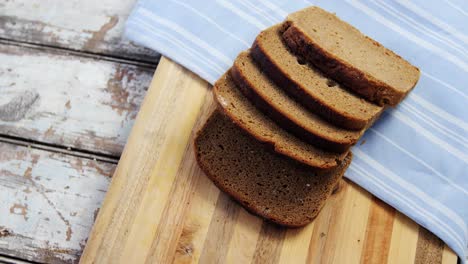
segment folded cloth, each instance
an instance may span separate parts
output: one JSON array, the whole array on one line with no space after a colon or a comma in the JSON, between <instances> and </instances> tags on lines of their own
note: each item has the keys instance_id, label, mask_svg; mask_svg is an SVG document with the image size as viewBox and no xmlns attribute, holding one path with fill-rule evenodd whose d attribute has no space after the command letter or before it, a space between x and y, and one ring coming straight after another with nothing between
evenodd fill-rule
<instances>
[{"instance_id":1,"label":"folded cloth","mask_svg":"<svg viewBox=\"0 0 468 264\"><path fill-rule=\"evenodd\" d=\"M155 50L184 66L212 84L228 69L239 52L250 47L256 35L262 30L283 20L287 14L310 5L316 5L336 14L341 18L402 56L421 69L421 77L417 86L397 108L387 110L376 124L368 130L362 141L367 144L359 144L353 148L355 157L346 177L358 184L438 236L450 246L464 262L467 251L468 231L468 91L468 7L465 0L404 0L382 1L369 0L321 1L293 0L139 0L127 23L126 34L131 40Z\"/></svg>"}]
</instances>

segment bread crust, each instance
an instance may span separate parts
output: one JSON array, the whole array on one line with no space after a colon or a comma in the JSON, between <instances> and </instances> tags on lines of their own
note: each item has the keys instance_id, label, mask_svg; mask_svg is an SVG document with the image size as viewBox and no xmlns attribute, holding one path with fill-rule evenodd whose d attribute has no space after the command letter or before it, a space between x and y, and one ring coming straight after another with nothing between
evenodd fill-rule
<instances>
[{"instance_id":1,"label":"bread crust","mask_svg":"<svg viewBox=\"0 0 468 264\"><path fill-rule=\"evenodd\" d=\"M383 110L382 108L370 118L360 118L339 110L339 109L332 107L329 102L325 102L306 91L306 88L292 80L288 73L283 71L283 69L276 64L269 54L261 44L260 39L262 32L255 41L251 49L251 53L253 57L263 70L274 82L311 111L317 114L334 125L348 129L355 130L360 130L366 128L378 118Z\"/></svg>"},{"instance_id":2,"label":"bread crust","mask_svg":"<svg viewBox=\"0 0 468 264\"><path fill-rule=\"evenodd\" d=\"M226 106L220 102L223 101L222 96L219 91L218 83L214 85L213 90L216 103L217 102L219 111L230 118L231 121L254 138L259 141L267 145L276 152L299 162L315 168L318 171L324 172L333 169L339 165L340 160L344 159L346 155L349 151L344 152L336 155L336 159L328 161L321 161L308 159L303 155L301 155L290 149L284 148L279 147L278 142L268 139L258 134L250 129L239 117L227 110ZM231 78L229 71L218 80L218 82L224 78Z\"/></svg>"},{"instance_id":3,"label":"bread crust","mask_svg":"<svg viewBox=\"0 0 468 264\"><path fill-rule=\"evenodd\" d=\"M349 150L350 147L355 144L364 131L362 131L358 136L346 138L340 138L338 139L324 133L317 133L308 129L293 121L293 118L286 112L276 109L271 101L268 101L268 98L264 98L256 92L255 85L249 81L249 80L235 62L231 70L231 75L237 86L249 100L282 127L296 135L305 141L318 147L329 151L341 153Z\"/></svg>"},{"instance_id":4,"label":"bread crust","mask_svg":"<svg viewBox=\"0 0 468 264\"><path fill-rule=\"evenodd\" d=\"M325 73L325 74L361 96L367 100L381 106L389 105L395 106L404 99L407 94L414 88L417 82L414 83L411 88L406 91L401 91L387 84L360 70L352 65L328 52L315 42L302 30L291 21L285 21L284 26L285 30L283 34L283 39L291 50L298 56L302 57ZM366 39L376 46L383 46L371 38L366 37ZM404 61L400 56L388 50L389 53L400 58ZM417 70L418 78L420 73L418 68L413 66Z\"/></svg>"}]
</instances>

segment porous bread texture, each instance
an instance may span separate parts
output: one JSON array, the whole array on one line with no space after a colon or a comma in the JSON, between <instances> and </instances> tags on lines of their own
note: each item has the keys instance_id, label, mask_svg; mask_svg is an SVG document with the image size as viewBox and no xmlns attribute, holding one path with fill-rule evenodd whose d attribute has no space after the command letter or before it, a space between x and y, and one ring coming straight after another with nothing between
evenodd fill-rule
<instances>
[{"instance_id":1,"label":"porous bread texture","mask_svg":"<svg viewBox=\"0 0 468 264\"><path fill-rule=\"evenodd\" d=\"M219 111L215 111L195 137L195 152L198 163L207 176L222 190L240 203L251 212L278 224L291 227L297 227L305 225L315 218L336 185L351 162L352 154L348 154L338 167L326 173L318 173L313 168L267 150L264 145L240 128L228 117Z\"/></svg>"},{"instance_id":2,"label":"porous bread texture","mask_svg":"<svg viewBox=\"0 0 468 264\"><path fill-rule=\"evenodd\" d=\"M213 90L215 98L221 110L234 122L241 128L258 140L273 147L276 152L318 169L325 170L332 169L338 165L339 161L345 157L347 153L335 153L325 151L305 142L294 136L278 126L274 121L269 118L254 106L240 91L236 86L229 72L228 72L215 83Z\"/></svg>"}]
</instances>

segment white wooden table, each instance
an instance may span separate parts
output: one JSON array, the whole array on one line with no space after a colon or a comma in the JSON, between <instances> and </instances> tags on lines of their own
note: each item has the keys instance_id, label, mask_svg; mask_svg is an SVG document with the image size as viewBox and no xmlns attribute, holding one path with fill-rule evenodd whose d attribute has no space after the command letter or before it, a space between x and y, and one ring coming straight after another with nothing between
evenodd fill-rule
<instances>
[{"instance_id":1,"label":"white wooden table","mask_svg":"<svg viewBox=\"0 0 468 264\"><path fill-rule=\"evenodd\" d=\"M124 23L136 0L105 1L85 0L0 0L0 262L17 263L24 261L63 263L78 262L80 256L118 160L158 61L158 54L122 39Z\"/></svg>"}]
</instances>

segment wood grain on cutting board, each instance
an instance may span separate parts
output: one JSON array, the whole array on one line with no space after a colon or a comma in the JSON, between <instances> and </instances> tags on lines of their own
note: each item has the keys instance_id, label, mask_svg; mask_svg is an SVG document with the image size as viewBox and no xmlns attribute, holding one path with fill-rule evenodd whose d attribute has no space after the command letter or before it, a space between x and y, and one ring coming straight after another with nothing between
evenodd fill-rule
<instances>
[{"instance_id":1,"label":"wood grain on cutting board","mask_svg":"<svg viewBox=\"0 0 468 264\"><path fill-rule=\"evenodd\" d=\"M347 181L342 181L339 188L332 196L318 217L309 225L300 229L287 229L276 226L248 213L214 186L197 166L192 147L192 141L194 134L214 107L209 84L164 57L160 63L111 183L110 187L81 259L82 263L303 263L431 263L456 263L456 255L430 233L359 187Z\"/></svg>"}]
</instances>

